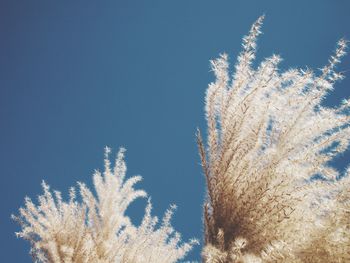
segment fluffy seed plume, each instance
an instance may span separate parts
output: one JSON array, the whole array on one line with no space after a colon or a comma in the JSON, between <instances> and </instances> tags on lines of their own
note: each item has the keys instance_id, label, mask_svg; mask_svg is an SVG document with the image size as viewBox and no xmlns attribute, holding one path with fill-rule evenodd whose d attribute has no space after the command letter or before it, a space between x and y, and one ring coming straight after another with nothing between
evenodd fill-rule
<instances>
[{"instance_id":1,"label":"fluffy seed plume","mask_svg":"<svg viewBox=\"0 0 350 263\"><path fill-rule=\"evenodd\" d=\"M75 188L71 188L69 201L63 201L60 192L55 191L53 195L47 184L43 182L44 195L39 196L39 205L35 205L28 197L25 201L25 207L20 209L18 216L12 217L20 223L22 230L16 235L27 240L31 243L31 252L34 262L57 263L173 263L183 258L197 241L193 239L185 243L181 243L181 235L173 229L170 222L175 206L171 206L166 212L159 226L157 217L151 215L152 206L149 199L141 225L136 227L125 214L126 209L135 199L146 196L146 192L142 190L135 190L134 185L141 180L141 176L135 176L125 180L126 166L124 159L125 150L121 148L117 155L114 168L112 168L109 156L111 150L106 146L104 163L105 168L103 173L96 171L93 177L93 182L96 193L96 198L83 182L78 184L82 202L77 201Z\"/></svg>"},{"instance_id":2,"label":"fluffy seed plume","mask_svg":"<svg viewBox=\"0 0 350 263\"><path fill-rule=\"evenodd\" d=\"M264 17L260 17L253 25L248 35L243 38L243 49L238 58L233 76L229 72L228 56L224 54L210 64L216 78L208 87L205 100L205 109L208 129L206 146L198 130L197 139L201 160L207 184L207 199L204 206L205 247L203 251L203 259L205 263L268 262L350 262L349 170L343 174L327 164L337 155L344 152L349 145L350 133L349 117L350 107L347 99L338 107L331 108L323 106L322 101L336 81L342 79L342 75L335 71L337 65L345 54L346 40L340 40L328 63L318 75L310 70L290 69L282 73L278 69L281 58L275 54L264 60L257 68L252 67L256 49L256 42Z\"/></svg>"}]
</instances>

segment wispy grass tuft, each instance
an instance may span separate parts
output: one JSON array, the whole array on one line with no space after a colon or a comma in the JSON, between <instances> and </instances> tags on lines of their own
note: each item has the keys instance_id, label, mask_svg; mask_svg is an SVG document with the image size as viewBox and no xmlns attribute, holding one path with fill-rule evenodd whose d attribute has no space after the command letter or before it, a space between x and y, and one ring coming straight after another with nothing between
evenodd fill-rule
<instances>
[{"instance_id":1,"label":"wispy grass tuft","mask_svg":"<svg viewBox=\"0 0 350 263\"><path fill-rule=\"evenodd\" d=\"M278 68L281 58L276 54L262 61L257 68L252 67L256 51L256 43L264 17L262 16L253 25L248 35L243 38L243 51L239 54L234 74L230 77L228 55L223 53L218 59L211 61L211 67L217 79L207 87L205 102L205 109L208 126L208 136L205 144L199 131L197 137L202 164L207 184L207 199L204 205L205 247L203 251L203 261L207 263L264 262L350 262L350 241L349 170L339 181L340 173L336 170L327 163L348 148L350 136L349 114L350 102L346 99L339 107L329 108L322 105L322 101L328 92L332 90L335 82L344 78L341 74L335 71L337 65L345 54L346 41L342 39L338 42L335 52L330 58L328 64L317 74L310 70L290 69L281 73ZM310 180L316 175L322 176L323 180Z\"/></svg>"}]
</instances>

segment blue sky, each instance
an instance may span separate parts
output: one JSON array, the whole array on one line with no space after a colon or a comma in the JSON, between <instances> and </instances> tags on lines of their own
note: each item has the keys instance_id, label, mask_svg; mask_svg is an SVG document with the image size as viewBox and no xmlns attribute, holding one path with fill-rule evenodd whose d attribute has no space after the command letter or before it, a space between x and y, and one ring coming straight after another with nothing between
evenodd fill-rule
<instances>
[{"instance_id":1,"label":"blue sky","mask_svg":"<svg viewBox=\"0 0 350 263\"><path fill-rule=\"evenodd\" d=\"M145 179L138 185L151 195L155 214L161 216L172 202L179 206L172 223L185 239L202 236L201 206L205 191L194 135L197 126L205 130L203 103L205 88L213 78L208 61L227 51L233 64L241 46L241 40L257 17L265 13L264 34L260 36L257 61L276 52L284 58L281 68L302 67L321 68L326 62L340 37L350 38L350 2L345 0L234 1L230 0L205 1L169 0L146 1L38 0L1 0L0 5L0 163L2 182L0 186L1 218L1 262L31 262L28 244L13 235L20 228L9 218L22 204L26 195L34 198L41 193L40 183L43 179L56 189L66 194L69 187L79 180L91 185L91 176L94 169L103 169L103 147L107 145L116 150L121 146L127 147L128 176L141 174ZM350 95L350 64L348 55L340 67L348 77L336 85L336 89L324 102L331 106ZM146 200L137 200L128 212L136 223L140 220ZM350 154L346 153L333 163L341 169L348 163ZM186 259L199 260L199 246Z\"/></svg>"}]
</instances>

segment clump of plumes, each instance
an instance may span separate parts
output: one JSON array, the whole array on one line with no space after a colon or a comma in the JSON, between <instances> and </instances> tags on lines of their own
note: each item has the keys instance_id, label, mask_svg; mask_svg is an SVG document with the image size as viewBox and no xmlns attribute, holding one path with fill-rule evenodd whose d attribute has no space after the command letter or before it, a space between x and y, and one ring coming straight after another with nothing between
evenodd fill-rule
<instances>
[{"instance_id":1,"label":"clump of plumes","mask_svg":"<svg viewBox=\"0 0 350 263\"><path fill-rule=\"evenodd\" d=\"M229 72L228 56L224 54L210 63L217 80L208 86L205 107L208 129L207 146L205 146L199 130L197 136L202 164L207 184L207 199L204 206L205 247L203 251L203 258L206 263L220 262L224 263L249 262L350 262L349 194L349 170L344 175L328 165L329 161L348 148L350 136L350 102L346 99L339 107L331 108L322 105L322 100L333 87L334 82L344 77L339 73L335 72L335 68L345 53L346 41L340 39L334 54L318 76L310 70L292 69L280 73L277 66L281 60L279 56L273 55L263 61L256 69L252 66L256 50L256 42L264 16L260 17L253 25L249 34L243 38L243 50L240 54L232 78Z\"/></svg>"},{"instance_id":2,"label":"clump of plumes","mask_svg":"<svg viewBox=\"0 0 350 263\"><path fill-rule=\"evenodd\" d=\"M141 180L141 176L135 176L125 180L126 168L124 160L124 148L119 150L113 170L109 158L110 148L105 149L105 169L103 174L96 171L93 177L93 183L96 191L97 197L82 183L78 183L82 202L77 201L75 188L71 188L69 202L62 201L60 192L51 193L48 185L43 182L44 195L39 196L39 203L37 207L29 198L25 198L25 207L20 209L20 216L12 216L22 225L22 231L18 232L18 236L31 242L31 253L35 262L59 263L168 263L176 262L184 257L198 241L192 240L186 243L181 243L180 234L173 229L170 222L175 206L171 206L166 212L158 228L157 217L151 216L151 204L149 200L140 226L135 226L124 213L131 202L140 197L146 197L146 192L142 190L134 190L134 184Z\"/></svg>"}]
</instances>

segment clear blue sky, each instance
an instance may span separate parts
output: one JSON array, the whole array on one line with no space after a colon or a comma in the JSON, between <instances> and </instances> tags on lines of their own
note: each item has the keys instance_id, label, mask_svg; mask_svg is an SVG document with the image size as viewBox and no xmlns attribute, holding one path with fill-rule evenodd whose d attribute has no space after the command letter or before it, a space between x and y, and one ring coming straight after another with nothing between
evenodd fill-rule
<instances>
[{"instance_id":1,"label":"clear blue sky","mask_svg":"<svg viewBox=\"0 0 350 263\"><path fill-rule=\"evenodd\" d=\"M141 174L145 179L138 185L151 195L155 214L162 215L171 203L177 203L178 209L173 220L175 228L183 233L185 239L202 236L201 206L205 192L194 135L197 126L205 130L203 97L208 83L214 79L209 69L209 59L216 58L221 51L229 53L233 64L240 49L241 39L258 16L265 13L264 34L259 38L258 60L277 52L284 58L283 68L301 66L320 68L325 64L338 39L342 37L350 38L350 2L346 0L233 1L175 0L140 1L126 0L95 1L91 0L1 0L0 5L0 163L1 174L0 195L1 208L0 227L1 262L31 262L28 244L14 237L14 232L20 228L10 220L10 214L15 213L22 204L26 195L34 198L41 193L40 183L44 179L55 189L65 191L77 181L91 183L91 175L94 169L102 169L103 149L106 144L116 150L121 146L126 146L129 175ZM335 92L325 102L331 105L350 95L350 54L339 69L347 71L347 79L337 84ZM130 215L138 223L146 201L138 200L130 209ZM338 168L344 167L350 155L346 154L334 162ZM188 256L188 260L199 260L200 246Z\"/></svg>"}]
</instances>

